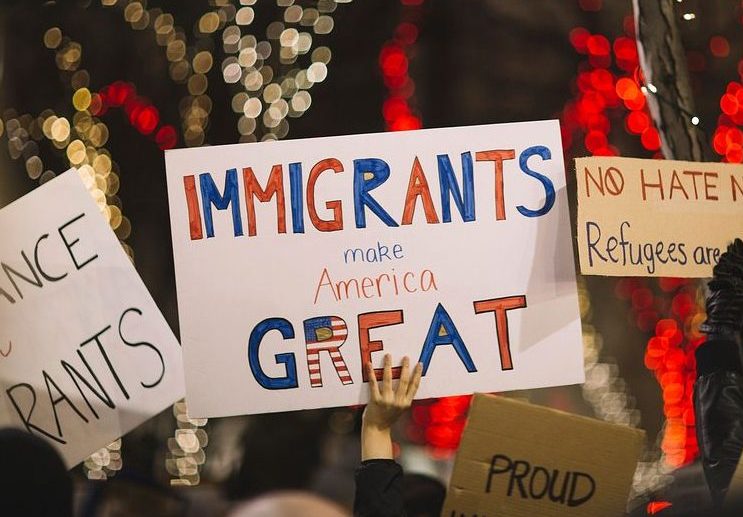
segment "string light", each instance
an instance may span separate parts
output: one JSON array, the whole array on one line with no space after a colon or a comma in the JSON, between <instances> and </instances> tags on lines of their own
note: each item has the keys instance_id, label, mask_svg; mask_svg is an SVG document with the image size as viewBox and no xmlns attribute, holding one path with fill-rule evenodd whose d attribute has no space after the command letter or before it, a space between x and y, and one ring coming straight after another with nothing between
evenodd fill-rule
<instances>
[{"instance_id":1,"label":"string light","mask_svg":"<svg viewBox=\"0 0 743 517\"><path fill-rule=\"evenodd\" d=\"M577 282L578 296L581 316L584 350L586 382L582 386L583 397L592 407L596 416L608 422L635 427L640 424L640 415L634 406L634 399L627 392L626 382L618 375L618 366L613 360L607 359L601 360L603 345L603 337L592 324L593 311L590 300L590 296L583 277L578 277Z\"/></svg>"},{"instance_id":2,"label":"string light","mask_svg":"<svg viewBox=\"0 0 743 517\"><path fill-rule=\"evenodd\" d=\"M253 23L255 16L252 6L256 0L242 0L239 10L227 0L214 0L214 9L202 15L194 26L195 44L188 46L184 30L174 25L174 16L159 9L145 9L145 3L138 0L124 1L102 0L102 5L119 8L127 22L136 30L151 29L169 64L169 76L177 83L185 85L187 93L179 103L183 141L188 146L204 145L213 103L208 94L209 81L207 75L215 64L210 39L222 28L222 44L226 57L220 65L223 79L227 84L242 84L245 90L234 95L231 104L235 113L242 113L237 125L241 141L253 141L259 125L264 130L263 140L283 138L288 132L287 116L299 117L311 106L311 96L306 90L327 77L327 67L331 54L327 47L320 47L311 52L311 63L307 69L294 68L275 78L275 70L267 61L272 54L279 57L279 68L295 63L298 56L309 53L313 38L308 32L289 27L272 39L279 43L280 49L274 51L270 41L257 41L255 36L241 32ZM162 149L176 146L177 136L171 125L156 129L159 117L158 111L145 100L138 98L131 85L121 84L111 85L113 91L102 92L102 100L114 100L114 105L123 107L133 125L143 134L150 134ZM336 8L333 0L320 0L315 7L302 8L291 1L277 0L277 5L284 7L283 22L313 29L316 34L329 34L334 25L331 14ZM174 477L172 484L199 484L198 470L203 462L192 462L202 451L194 455L185 448L169 447L171 461L166 466ZM179 427L173 440L181 445L188 433L182 427L178 416L187 412L185 402L179 402L174 408ZM279 23L268 24L267 35L272 36Z\"/></svg>"},{"instance_id":3,"label":"string light","mask_svg":"<svg viewBox=\"0 0 743 517\"><path fill-rule=\"evenodd\" d=\"M125 19L134 30L143 30L149 27L154 33L158 45L164 49L170 78L175 82L186 86L188 93L179 103L183 141L188 146L203 145L213 101L206 94L208 87L207 73L213 66L213 56L204 43L221 24L226 12L220 8L202 15L195 28L196 44L188 47L184 30L174 25L173 16L158 9L145 10L145 4L137 0L122 3L115 0L102 0L103 6L119 6ZM177 133L172 126L165 125L156 130L160 112L145 99L137 97L133 85L117 81L102 91L102 101L101 109L104 113L109 106L123 108L130 122L140 133L154 135L155 142L162 150L177 146ZM173 407L177 425L174 436L168 440L168 456L166 460L166 469L173 477L171 485L197 485L200 481L199 471L205 460L203 448L192 451L192 437L189 429L183 429L184 424L199 427L189 421L181 421L187 410L185 401L179 401ZM199 443L206 442L208 438L204 429L199 429Z\"/></svg>"},{"instance_id":4,"label":"string light","mask_svg":"<svg viewBox=\"0 0 743 517\"><path fill-rule=\"evenodd\" d=\"M105 480L113 476L122 468L123 464L121 452L121 439L118 439L107 446L100 449L83 461L83 468L88 479L95 480Z\"/></svg>"},{"instance_id":5,"label":"string light","mask_svg":"<svg viewBox=\"0 0 743 517\"><path fill-rule=\"evenodd\" d=\"M173 405L173 414L177 423L177 427L174 437L169 438L167 443L168 453L165 463L168 472L172 477L170 484L176 486L194 486L200 484L200 470L206 460L204 448L208 445L208 436L204 428L207 423L207 419L190 419L187 414L187 407L185 401L179 401Z\"/></svg>"},{"instance_id":6,"label":"string light","mask_svg":"<svg viewBox=\"0 0 743 517\"><path fill-rule=\"evenodd\" d=\"M668 482L670 470L693 460L698 454L691 401L693 381L695 377L694 350L701 343L700 336L694 332L704 314L694 286L683 280L658 279L658 288L662 294L656 297L645 279L623 279L617 282L617 295L632 301L632 320L643 332L656 332L647 344L646 365L654 371L663 391L666 424L658 439L659 458L653 460L654 451L646 451L647 460L639 464L635 477L634 490L639 493ZM578 100L568 103L563 113L563 141L566 149L572 147L575 133L583 133L586 150L595 155L619 153L609 142L610 125L606 110L622 106L630 111L624 119L628 133L640 135L643 148L653 151L660 151L660 138L648 112L645 96L652 93L660 102L668 102L654 84L642 84L634 33L634 19L628 15L623 22L625 35L616 38L612 47L617 66L625 75L614 78L614 74L599 71L611 66L611 56L606 57L606 37L591 34L581 27L571 31L570 38L575 49L588 57L588 62L580 65L577 80ZM737 134L728 126L716 133L714 142L716 151L721 154L735 149ZM681 110L695 126L700 124L699 116ZM622 103L616 104L609 88L613 78L614 92ZM736 94L738 90L735 85L728 85L728 93ZM709 48L722 47L721 42L711 43ZM734 112L731 101L728 111ZM655 158L663 158L656 152Z\"/></svg>"},{"instance_id":7,"label":"string light","mask_svg":"<svg viewBox=\"0 0 743 517\"><path fill-rule=\"evenodd\" d=\"M422 122L419 112L414 108L415 100L415 83L409 73L409 63L412 58L420 29L421 10L419 8L423 2L417 2L413 4L402 1L403 5L402 19L395 29L394 38L384 44L379 56L379 65L388 93L383 105L382 113L385 120L386 130L391 131L418 129L422 127Z\"/></svg>"},{"instance_id":8,"label":"string light","mask_svg":"<svg viewBox=\"0 0 743 517\"><path fill-rule=\"evenodd\" d=\"M82 59L82 46L77 42L65 40L60 29L54 26L45 32L43 40L46 47L56 51L55 61L60 71L71 72L70 83L74 91L71 100L75 113L71 124L67 118L57 116L50 110L45 110L36 120L36 127L40 127L41 131L32 131L35 139L49 138L57 149L61 150L71 166L75 166L89 191L120 240L127 254L132 258L134 253L124 241L129 235L131 226L121 210L121 201L117 196L119 182L116 164L111 160L109 152L103 146L108 138L108 129L101 121L91 116L89 109L95 100L88 87L89 73L78 69ZM117 440L94 453L83 462L83 469L89 479L106 480L122 468L121 439ZM28 176L43 183L54 177L55 173L49 170L42 173L43 165L36 146L34 156L28 157L26 167ZM14 133L14 138L20 138L20 131Z\"/></svg>"},{"instance_id":9,"label":"string light","mask_svg":"<svg viewBox=\"0 0 743 517\"><path fill-rule=\"evenodd\" d=\"M586 381L581 387L583 398L591 406L596 417L615 424L639 427L641 420L640 412L635 408L635 399L629 392L627 384L619 374L619 366L612 358L602 358L603 344L603 335L592 325L593 313L589 292L584 277L578 276L577 284L584 350L584 364ZM657 453L658 448L646 448L635 472L630 499L637 495L667 485L671 480L670 467L666 466Z\"/></svg>"},{"instance_id":10,"label":"string light","mask_svg":"<svg viewBox=\"0 0 743 517\"><path fill-rule=\"evenodd\" d=\"M223 46L226 56L222 63L222 71L225 82L242 85L241 91L236 92L232 98L232 110L240 115L237 124L240 142L283 139L289 132L289 118L300 118L310 107L312 99L308 89L327 78L331 52L329 48L321 46L311 50L318 36L329 34L334 28L333 14L339 2L331 0L320 0L315 4L306 7L295 5L293 1L277 0L277 6L283 8L280 20L269 23L266 29L266 40L258 41L254 35L244 33L254 20L253 9L247 5L234 14L234 24L225 23L222 34ZM232 12L224 14L227 22L233 22ZM303 59L306 65L300 64Z\"/></svg>"}]
</instances>

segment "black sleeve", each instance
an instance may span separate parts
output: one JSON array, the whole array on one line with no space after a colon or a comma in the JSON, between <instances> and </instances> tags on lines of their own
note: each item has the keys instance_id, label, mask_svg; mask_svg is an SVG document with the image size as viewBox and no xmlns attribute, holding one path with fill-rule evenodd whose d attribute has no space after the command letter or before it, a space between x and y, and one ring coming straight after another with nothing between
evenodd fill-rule
<instances>
[{"instance_id":1,"label":"black sleeve","mask_svg":"<svg viewBox=\"0 0 743 517\"><path fill-rule=\"evenodd\" d=\"M714 500L718 505L724 497L743 449L743 377L736 343L716 336L711 336L696 352L698 378L695 383L694 396L697 434L705 475Z\"/></svg>"},{"instance_id":2,"label":"black sleeve","mask_svg":"<svg viewBox=\"0 0 743 517\"><path fill-rule=\"evenodd\" d=\"M403 471L400 465L393 460L387 459L364 460L355 472L356 489L354 503L354 517L405 517L402 489L402 483Z\"/></svg>"}]
</instances>

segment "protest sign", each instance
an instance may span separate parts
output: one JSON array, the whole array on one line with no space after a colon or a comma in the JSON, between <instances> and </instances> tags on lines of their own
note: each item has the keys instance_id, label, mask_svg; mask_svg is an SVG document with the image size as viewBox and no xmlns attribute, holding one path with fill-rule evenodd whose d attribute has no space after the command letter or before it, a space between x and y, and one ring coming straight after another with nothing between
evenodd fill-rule
<instances>
[{"instance_id":1,"label":"protest sign","mask_svg":"<svg viewBox=\"0 0 743 517\"><path fill-rule=\"evenodd\" d=\"M576 176L578 191L577 241L582 273L586 275L681 277L710 277L714 266L729 242L743 233L743 166L737 164L707 163L610 157L576 158Z\"/></svg>"},{"instance_id":2,"label":"protest sign","mask_svg":"<svg viewBox=\"0 0 743 517\"><path fill-rule=\"evenodd\" d=\"M165 151L181 333L190 414L195 417L221 416L357 404L368 400L362 363L371 360L378 368L386 351L399 361L405 354L425 365L419 398L583 382L582 345L558 122L550 121L197 148Z\"/></svg>"},{"instance_id":3,"label":"protest sign","mask_svg":"<svg viewBox=\"0 0 743 517\"><path fill-rule=\"evenodd\" d=\"M48 440L58 448L68 466L73 466L165 408L184 394L180 346L108 224L76 171L71 170L0 210L0 426L19 427Z\"/></svg>"},{"instance_id":4,"label":"protest sign","mask_svg":"<svg viewBox=\"0 0 743 517\"><path fill-rule=\"evenodd\" d=\"M458 451L442 517L528 517L537 516L612 517L624 515L628 496L644 436L643 431L570 414L502 397L475 394L468 420Z\"/></svg>"}]
</instances>

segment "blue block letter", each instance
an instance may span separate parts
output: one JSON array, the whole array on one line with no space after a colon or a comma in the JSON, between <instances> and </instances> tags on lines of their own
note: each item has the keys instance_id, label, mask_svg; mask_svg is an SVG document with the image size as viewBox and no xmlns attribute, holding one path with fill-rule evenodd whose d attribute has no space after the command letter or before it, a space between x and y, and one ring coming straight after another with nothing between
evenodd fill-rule
<instances>
[{"instance_id":1,"label":"blue block letter","mask_svg":"<svg viewBox=\"0 0 743 517\"><path fill-rule=\"evenodd\" d=\"M225 210L231 205L234 233L235 237L243 235L241 216L239 204L239 196L236 169L230 169L226 171L224 193L220 194L212 178L211 174L207 173L203 173L199 175L199 179L207 238L214 237L214 231L211 204L219 210Z\"/></svg>"},{"instance_id":2,"label":"blue block letter","mask_svg":"<svg viewBox=\"0 0 743 517\"><path fill-rule=\"evenodd\" d=\"M303 194L302 167L301 163L290 163L289 165L291 200L292 223L293 227L293 233L304 233L304 215Z\"/></svg>"},{"instance_id":3,"label":"blue block letter","mask_svg":"<svg viewBox=\"0 0 743 517\"><path fill-rule=\"evenodd\" d=\"M365 206L378 216L387 226L396 227L399 225L389 214L369 193L387 180L390 174L389 166L385 161L376 158L354 159L354 203L356 228L366 228L365 210ZM369 173L373 176L367 180L364 175Z\"/></svg>"},{"instance_id":4,"label":"blue block letter","mask_svg":"<svg viewBox=\"0 0 743 517\"><path fill-rule=\"evenodd\" d=\"M520 205L516 207L519 212L526 217L537 217L542 216L549 212L554 204L555 200L555 191L553 182L547 177L529 168L527 163L529 158L534 155L538 155L544 160L551 160L551 151L546 146L533 146L525 150L520 154L519 161L519 166L524 173L540 181L545 191L546 196L543 208L532 210Z\"/></svg>"},{"instance_id":5,"label":"blue block letter","mask_svg":"<svg viewBox=\"0 0 743 517\"><path fill-rule=\"evenodd\" d=\"M440 345L452 345L469 373L478 371L456 327L444 307L439 303L435 311L422 351L419 361L423 364L423 376L427 372L431 359L436 347Z\"/></svg>"},{"instance_id":6,"label":"blue block letter","mask_svg":"<svg viewBox=\"0 0 743 517\"><path fill-rule=\"evenodd\" d=\"M282 318L269 318L259 323L252 331L249 339L248 356L250 368L257 382L265 389L289 389L298 387L296 364L294 353L275 354L276 364L284 364L286 373L285 377L269 377L262 369L259 358L259 348L264 335L272 330L278 330L284 339L293 339L295 336L293 327L290 322Z\"/></svg>"},{"instance_id":7,"label":"blue block letter","mask_svg":"<svg viewBox=\"0 0 743 517\"><path fill-rule=\"evenodd\" d=\"M475 205L472 156L470 152L466 152L461 155L463 174L463 194L460 190L449 156L445 154L437 155L439 177L441 194L442 208L442 218L444 223L451 223L451 212L450 199L453 193L454 201L464 222L475 221Z\"/></svg>"}]
</instances>

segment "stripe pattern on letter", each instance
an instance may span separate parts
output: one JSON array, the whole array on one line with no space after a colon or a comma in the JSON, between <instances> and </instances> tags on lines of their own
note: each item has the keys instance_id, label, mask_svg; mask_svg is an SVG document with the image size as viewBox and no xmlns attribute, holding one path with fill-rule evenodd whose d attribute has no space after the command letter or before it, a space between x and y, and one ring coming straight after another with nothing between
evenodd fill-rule
<instances>
[{"instance_id":1,"label":"stripe pattern on letter","mask_svg":"<svg viewBox=\"0 0 743 517\"><path fill-rule=\"evenodd\" d=\"M322 387L322 378L320 362L320 352L328 351L336 372L343 385L354 383L339 349L346 340L348 334L347 325L343 319L333 316L321 317L305 320L304 325L308 367L311 387Z\"/></svg>"}]
</instances>

